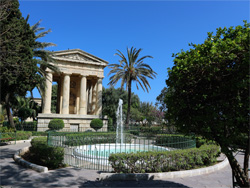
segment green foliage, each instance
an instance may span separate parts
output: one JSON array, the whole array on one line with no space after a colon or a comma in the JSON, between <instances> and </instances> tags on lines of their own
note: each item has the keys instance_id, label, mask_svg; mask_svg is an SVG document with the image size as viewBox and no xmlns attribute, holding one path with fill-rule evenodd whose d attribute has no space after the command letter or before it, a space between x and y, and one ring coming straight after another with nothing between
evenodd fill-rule
<instances>
[{"instance_id":1,"label":"green foliage","mask_svg":"<svg viewBox=\"0 0 250 188\"><path fill-rule=\"evenodd\" d=\"M147 78L151 79L155 78L157 73L153 71L151 67L143 61L147 58L152 58L152 56L144 56L140 58L139 59L139 55L142 50L142 49L137 50L136 48L132 47L130 48L132 49L127 48L127 59L121 51L117 50L118 53L114 54L117 55L122 59L119 60L119 64L110 64L109 67L111 70L108 75L113 74L110 78L109 81L109 85L113 86L116 85L119 80L121 80L121 88L123 88L125 83L128 90L128 104L126 120L126 126L128 129L128 126L130 118L131 98L132 89L132 82L135 82L136 84L137 89L139 89L139 86L145 91L146 88L147 93L150 88L149 82L148 82Z\"/></svg>"},{"instance_id":2,"label":"green foliage","mask_svg":"<svg viewBox=\"0 0 250 188\"><path fill-rule=\"evenodd\" d=\"M173 55L174 59L174 66L168 72L168 78L166 82L168 86L168 91L165 100L167 107L166 118L175 122L178 130L187 133L192 132L209 140L216 141L221 147L222 152L226 154L230 162L233 171L240 186L245 187L249 186L246 172L243 173L240 166L234 156L233 152L239 148L238 142L241 141L241 148L246 151L245 155L249 157L249 109L249 87L250 83L249 74L249 58L250 24L244 21L244 25L227 28L218 28L216 34L208 33L208 37L203 44L191 44L192 48L186 52L182 51ZM244 168L248 169L248 162L246 159L244 163Z\"/></svg>"},{"instance_id":3,"label":"green foliage","mask_svg":"<svg viewBox=\"0 0 250 188\"><path fill-rule=\"evenodd\" d=\"M113 119L110 117L108 117L108 131L114 131L116 129L113 123Z\"/></svg>"},{"instance_id":4,"label":"green foliage","mask_svg":"<svg viewBox=\"0 0 250 188\"><path fill-rule=\"evenodd\" d=\"M3 114L0 114L0 125L2 125L4 121L4 119L5 119Z\"/></svg>"},{"instance_id":5,"label":"green foliage","mask_svg":"<svg viewBox=\"0 0 250 188\"><path fill-rule=\"evenodd\" d=\"M157 134L161 134L162 132L162 127L140 127L140 133L141 131L142 135L149 136L153 136Z\"/></svg>"},{"instance_id":6,"label":"green foliage","mask_svg":"<svg viewBox=\"0 0 250 188\"><path fill-rule=\"evenodd\" d=\"M244 26L217 29L216 35L212 35L212 33L208 33L208 37L203 44L196 45L192 44L193 49L188 51L175 54L174 64L173 68L169 71L169 78L166 82L170 91L167 95L165 100L168 109L167 118L171 118L175 120L177 128L184 132L193 132L210 140L214 140L223 145L231 146L242 134L249 134L249 89L249 34L250 30L249 25L246 22ZM246 145L247 143L241 143Z\"/></svg>"},{"instance_id":7,"label":"green foliage","mask_svg":"<svg viewBox=\"0 0 250 188\"><path fill-rule=\"evenodd\" d=\"M37 121L32 121L34 122L24 122L22 125L20 122L16 124L16 130L32 131L36 131L37 129Z\"/></svg>"},{"instance_id":8,"label":"green foliage","mask_svg":"<svg viewBox=\"0 0 250 188\"><path fill-rule=\"evenodd\" d=\"M33 89L39 81L41 77L39 74L36 74L38 69L36 62L33 58L32 48L35 42L35 36L33 31L31 31L30 27L26 20L23 18L21 13L19 9L19 4L17 0L11 1L11 6L7 10L7 15L1 22L0 28L1 32L0 42L1 44L0 49L1 53L0 60L0 66L1 72L0 76L1 84L0 88L1 92L1 103L5 104L7 114L12 127L14 124L12 120L12 115L10 110L11 106L10 106L16 95L25 96L27 91L29 91ZM9 0L3 0L7 2Z\"/></svg>"},{"instance_id":9,"label":"green foliage","mask_svg":"<svg viewBox=\"0 0 250 188\"><path fill-rule=\"evenodd\" d=\"M31 140L30 154L32 158L33 161L36 161L36 164L48 167L50 169L54 169L66 166L63 164L64 154L64 148L56 147L52 147L47 145L47 138L45 137L38 137Z\"/></svg>"},{"instance_id":10,"label":"green foliage","mask_svg":"<svg viewBox=\"0 0 250 188\"><path fill-rule=\"evenodd\" d=\"M114 128L116 125L116 113L118 105L119 99L122 99L123 101L123 114L125 115L127 111L126 107L127 105L127 98L128 92L123 89L115 89L114 87L106 88L103 87L102 96L102 106L103 110L102 113L103 115L107 115L108 117L112 118ZM131 100L132 102L131 107L135 109L137 109L138 108L140 104L140 100L137 94L132 93L131 96Z\"/></svg>"},{"instance_id":11,"label":"green foliage","mask_svg":"<svg viewBox=\"0 0 250 188\"><path fill-rule=\"evenodd\" d=\"M64 143L65 145L72 146L89 145L93 144L112 143L116 143L116 132L85 132L83 133L59 133L55 134L58 136L62 136L65 135L66 140ZM127 134L125 136L125 141L126 143L130 143L133 135Z\"/></svg>"},{"instance_id":12,"label":"green foliage","mask_svg":"<svg viewBox=\"0 0 250 188\"><path fill-rule=\"evenodd\" d=\"M164 172L186 170L203 167L204 166L209 166L215 163L217 158L220 153L219 147L215 145L205 145L199 148L180 150L173 151L149 152L127 153L121 153L111 154L109 157L109 161L115 172L120 173L145 173Z\"/></svg>"},{"instance_id":13,"label":"green foliage","mask_svg":"<svg viewBox=\"0 0 250 188\"><path fill-rule=\"evenodd\" d=\"M160 111L166 111L167 109L166 105L164 101L165 101L165 98L168 90L165 86L161 91L161 92L157 97L156 99L157 103L156 101L156 106L159 107Z\"/></svg>"},{"instance_id":14,"label":"green foliage","mask_svg":"<svg viewBox=\"0 0 250 188\"><path fill-rule=\"evenodd\" d=\"M52 119L49 123L48 128L51 130L59 130L64 128L64 123L62 119Z\"/></svg>"},{"instance_id":15,"label":"green foliage","mask_svg":"<svg viewBox=\"0 0 250 188\"><path fill-rule=\"evenodd\" d=\"M10 128L6 126L2 126L4 127L0 127L0 132L2 133L15 132L15 129L14 128Z\"/></svg>"},{"instance_id":16,"label":"green foliage","mask_svg":"<svg viewBox=\"0 0 250 188\"><path fill-rule=\"evenodd\" d=\"M196 140L194 139L190 136L186 136L179 134L161 134L157 135L155 142L156 145L172 148L177 148L181 149L192 148L196 147Z\"/></svg>"},{"instance_id":17,"label":"green foliage","mask_svg":"<svg viewBox=\"0 0 250 188\"><path fill-rule=\"evenodd\" d=\"M100 119L93 119L90 124L90 127L94 129L95 129L96 132L97 130L102 128L103 126L103 121Z\"/></svg>"},{"instance_id":18,"label":"green foliage","mask_svg":"<svg viewBox=\"0 0 250 188\"><path fill-rule=\"evenodd\" d=\"M32 136L47 136L49 134L46 132L41 132L33 131L32 134Z\"/></svg>"},{"instance_id":19,"label":"green foliage","mask_svg":"<svg viewBox=\"0 0 250 188\"><path fill-rule=\"evenodd\" d=\"M32 132L28 131L17 131L16 134L16 140L27 140L32 136Z\"/></svg>"},{"instance_id":20,"label":"green foliage","mask_svg":"<svg viewBox=\"0 0 250 188\"><path fill-rule=\"evenodd\" d=\"M14 141L15 139L18 140L27 140L32 136L32 132L26 131L18 131L15 133L13 129L14 128L6 129L5 128L0 130L1 134L1 138L13 138L6 141Z\"/></svg>"}]
</instances>

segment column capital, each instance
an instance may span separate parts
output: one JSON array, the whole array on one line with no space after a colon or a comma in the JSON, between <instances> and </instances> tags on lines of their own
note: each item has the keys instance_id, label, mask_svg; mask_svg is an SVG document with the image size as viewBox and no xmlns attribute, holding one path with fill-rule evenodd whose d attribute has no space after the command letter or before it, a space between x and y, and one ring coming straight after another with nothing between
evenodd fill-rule
<instances>
[{"instance_id":1,"label":"column capital","mask_svg":"<svg viewBox=\"0 0 250 188\"><path fill-rule=\"evenodd\" d=\"M104 77L97 77L98 80L103 80Z\"/></svg>"},{"instance_id":2,"label":"column capital","mask_svg":"<svg viewBox=\"0 0 250 188\"><path fill-rule=\"evenodd\" d=\"M67 75L68 76L72 75L72 73L62 72L62 74L66 76Z\"/></svg>"}]
</instances>

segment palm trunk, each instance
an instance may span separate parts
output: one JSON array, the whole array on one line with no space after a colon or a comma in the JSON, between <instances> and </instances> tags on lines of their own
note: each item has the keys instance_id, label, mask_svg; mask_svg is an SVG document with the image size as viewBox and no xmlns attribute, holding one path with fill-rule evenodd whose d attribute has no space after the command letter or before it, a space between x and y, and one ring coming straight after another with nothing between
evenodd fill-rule
<instances>
[{"instance_id":1,"label":"palm trunk","mask_svg":"<svg viewBox=\"0 0 250 188\"><path fill-rule=\"evenodd\" d=\"M128 106L126 120L125 126L127 130L129 127L130 112L131 104L131 86L132 84L131 79L128 84Z\"/></svg>"},{"instance_id":2,"label":"palm trunk","mask_svg":"<svg viewBox=\"0 0 250 188\"><path fill-rule=\"evenodd\" d=\"M5 106L8 118L8 120L10 124L11 127L14 128L15 128L14 121L13 120L13 116L12 115L10 106L9 101L10 94L8 93L5 98Z\"/></svg>"},{"instance_id":3,"label":"palm trunk","mask_svg":"<svg viewBox=\"0 0 250 188\"><path fill-rule=\"evenodd\" d=\"M231 151L226 147L221 147L222 152L226 155L229 161L230 165L232 169L233 174L236 179L237 182L240 187L249 187L250 185L249 186L248 175L247 177L243 170L240 166L240 165L233 155L232 151Z\"/></svg>"}]
</instances>

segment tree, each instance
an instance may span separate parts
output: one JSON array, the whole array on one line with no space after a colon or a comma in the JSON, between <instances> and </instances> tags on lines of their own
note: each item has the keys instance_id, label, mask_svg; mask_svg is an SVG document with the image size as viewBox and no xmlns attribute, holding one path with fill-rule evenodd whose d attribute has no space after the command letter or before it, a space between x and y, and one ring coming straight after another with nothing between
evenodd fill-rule
<instances>
[{"instance_id":1,"label":"tree","mask_svg":"<svg viewBox=\"0 0 250 188\"><path fill-rule=\"evenodd\" d=\"M35 36L29 25L22 15L19 9L19 4L17 0L14 0L7 9L6 16L1 20L0 29L1 33L0 42L1 43L0 48L0 68L1 76L0 74L1 86L1 103L5 105L6 110L9 122L12 127L14 126L13 118L11 112L11 101L15 99L15 95L25 96L27 91L30 91L39 81L41 77L37 74L38 68L33 58L33 53L32 48L35 42ZM8 0L5 0L1 2L8 2Z\"/></svg>"},{"instance_id":2,"label":"tree","mask_svg":"<svg viewBox=\"0 0 250 188\"><path fill-rule=\"evenodd\" d=\"M154 104L158 107L159 107L159 108L161 112L165 112L166 110L166 105L164 101L165 101L166 94L168 90L167 87L164 87L161 91L160 95L158 95L156 99L158 101Z\"/></svg>"},{"instance_id":3,"label":"tree","mask_svg":"<svg viewBox=\"0 0 250 188\"><path fill-rule=\"evenodd\" d=\"M204 43L199 45L191 44L192 48L188 51L175 54L174 65L168 72L169 77L166 81L170 91L167 93L165 101L167 106L167 119L174 120L177 127L180 131L187 133L193 132L206 138L207 139L216 141L220 146L223 153L227 156L233 172L238 184L242 187L249 187L248 174L249 148L250 127L249 122L249 44L250 24L244 21L244 26L240 26L227 28L218 28L216 34L210 33ZM235 158L233 154L239 147L244 150L244 160L243 169Z\"/></svg>"},{"instance_id":4,"label":"tree","mask_svg":"<svg viewBox=\"0 0 250 188\"><path fill-rule=\"evenodd\" d=\"M124 103L123 104L123 112L126 112L127 110L126 108L127 104L127 100L128 92L123 89L115 89L114 87L106 88L103 87L102 98L102 106L103 110L102 111L103 115L108 115L110 119L111 117L112 119L112 123L116 124L116 112L118 105L119 98L120 99L122 99ZM139 97L133 93L131 94L132 108L137 108L139 107L140 101Z\"/></svg>"},{"instance_id":5,"label":"tree","mask_svg":"<svg viewBox=\"0 0 250 188\"><path fill-rule=\"evenodd\" d=\"M154 106L152 102L142 102L141 101L139 110L142 114L142 118L141 122L142 121L149 125L149 127L152 123L152 122L156 120L156 116L157 110L155 106Z\"/></svg>"},{"instance_id":6,"label":"tree","mask_svg":"<svg viewBox=\"0 0 250 188\"><path fill-rule=\"evenodd\" d=\"M47 68L55 72L59 72L59 71L58 67L50 63L50 62L54 62L54 59L52 58L53 52L46 50L46 48L54 46L56 46L56 44L49 42L43 42L39 41L39 39L45 36L52 31L50 29L46 31L42 31L46 28L42 27L40 27L41 20L35 24L31 26L31 30L35 33L35 42L33 48L33 55L35 59L37 64L39 65L38 68L38 74L40 74L42 79L40 79L40 81L36 86L43 100L44 96L45 87L45 80L47 75L46 70ZM31 89L31 96L33 96L32 91ZM27 18L28 21L29 17L29 15Z\"/></svg>"},{"instance_id":7,"label":"tree","mask_svg":"<svg viewBox=\"0 0 250 188\"><path fill-rule=\"evenodd\" d=\"M119 64L110 64L109 66L112 70L110 71L108 75L113 74L110 78L109 81L109 85L116 85L116 84L120 79L121 81L121 87L122 89L125 83L128 91L128 108L126 118L126 128L128 128L129 121L130 117L131 99L132 87L132 82L135 82L136 84L137 89L139 89L139 85L145 92L145 88L146 89L148 93L148 88L151 88L147 79L148 78L154 79L152 78L156 77L156 74L148 64L144 63L144 59L148 58L152 58L152 56L144 56L140 58L139 59L139 55L142 50L142 49L137 50L137 49L132 47L131 49L127 48L127 59L121 51L117 50L119 52L114 55L118 55L121 59Z\"/></svg>"},{"instance_id":8,"label":"tree","mask_svg":"<svg viewBox=\"0 0 250 188\"><path fill-rule=\"evenodd\" d=\"M39 103L34 102L31 98L27 98L18 96L16 96L14 101L13 101L11 105L12 107L12 111L14 115L19 117L21 120L21 125L28 117L33 118L35 121L38 114L39 111L40 113L41 107L37 104Z\"/></svg>"}]
</instances>

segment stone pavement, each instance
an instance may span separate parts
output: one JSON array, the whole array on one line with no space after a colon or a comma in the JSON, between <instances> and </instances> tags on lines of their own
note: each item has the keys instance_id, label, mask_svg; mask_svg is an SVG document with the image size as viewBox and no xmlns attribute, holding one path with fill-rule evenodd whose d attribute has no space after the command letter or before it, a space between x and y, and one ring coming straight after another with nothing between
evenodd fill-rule
<instances>
[{"instance_id":1,"label":"stone pavement","mask_svg":"<svg viewBox=\"0 0 250 188\"><path fill-rule=\"evenodd\" d=\"M99 176L99 172L95 170L91 170L72 168L71 167L57 170L52 170L47 173L39 173L30 169L25 168L21 166L14 162L13 158L13 154L18 150L22 148L30 145L30 143L23 143L21 144L0 146L0 185L3 187L59 187L181 187L185 188L190 187L212 187L210 188L219 187L232 187L232 177L231 170L229 165L221 170L211 174L184 178L166 179L159 180L139 181L98 181ZM237 158L242 164L243 159L243 155L238 153Z\"/></svg>"}]
</instances>

